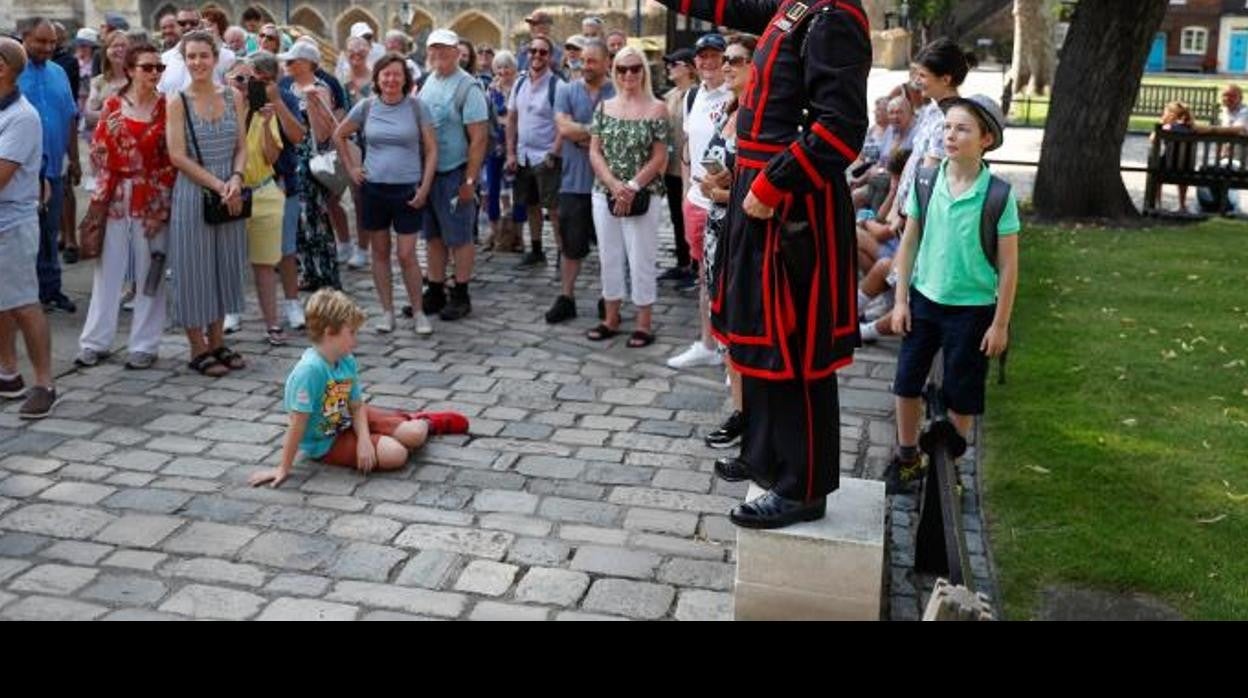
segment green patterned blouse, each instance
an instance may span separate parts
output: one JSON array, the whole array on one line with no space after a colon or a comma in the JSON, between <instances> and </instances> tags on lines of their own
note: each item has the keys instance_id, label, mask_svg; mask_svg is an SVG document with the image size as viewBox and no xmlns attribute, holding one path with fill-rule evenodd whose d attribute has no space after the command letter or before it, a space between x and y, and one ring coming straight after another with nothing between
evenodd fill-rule
<instances>
[{"instance_id":1,"label":"green patterned blouse","mask_svg":"<svg viewBox=\"0 0 1248 698\"><path fill-rule=\"evenodd\" d=\"M589 133L599 137L603 144L603 151L610 170L615 177L624 181L631 179L650 160L653 143L660 142L666 144L669 136L669 123L666 118L656 119L626 120L611 116L600 109L595 112ZM646 187L655 196L665 196L664 179L661 172ZM595 180L595 192L610 193L601 181Z\"/></svg>"}]
</instances>

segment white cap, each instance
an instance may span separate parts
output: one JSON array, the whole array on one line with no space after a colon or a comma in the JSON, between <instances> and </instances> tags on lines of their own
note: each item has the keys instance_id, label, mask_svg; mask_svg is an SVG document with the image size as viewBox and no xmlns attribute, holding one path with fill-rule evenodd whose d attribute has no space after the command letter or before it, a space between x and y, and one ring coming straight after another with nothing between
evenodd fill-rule
<instances>
[{"instance_id":1,"label":"white cap","mask_svg":"<svg viewBox=\"0 0 1248 698\"><path fill-rule=\"evenodd\" d=\"M321 56L319 48L312 43L301 41L296 41L287 51L277 55L278 59L284 61L303 60L307 60L315 64L319 64L321 60Z\"/></svg>"},{"instance_id":2,"label":"white cap","mask_svg":"<svg viewBox=\"0 0 1248 698\"><path fill-rule=\"evenodd\" d=\"M371 26L366 23L361 21L353 24L350 29L350 37L353 38L375 35L375 33Z\"/></svg>"},{"instance_id":3,"label":"white cap","mask_svg":"<svg viewBox=\"0 0 1248 698\"><path fill-rule=\"evenodd\" d=\"M426 48L431 47L436 45L457 46L459 42L459 37L454 31L447 29L436 29L429 34L426 43Z\"/></svg>"},{"instance_id":4,"label":"white cap","mask_svg":"<svg viewBox=\"0 0 1248 698\"><path fill-rule=\"evenodd\" d=\"M99 35L97 30L87 27L83 27L78 30L75 37L75 42L80 44L93 45L98 45Z\"/></svg>"}]
</instances>

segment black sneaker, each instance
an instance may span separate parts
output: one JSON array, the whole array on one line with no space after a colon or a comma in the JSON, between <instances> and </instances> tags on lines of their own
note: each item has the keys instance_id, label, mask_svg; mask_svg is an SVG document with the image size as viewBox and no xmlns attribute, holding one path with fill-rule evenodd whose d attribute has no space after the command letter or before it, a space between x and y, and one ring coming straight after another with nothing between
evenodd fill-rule
<instances>
[{"instance_id":1,"label":"black sneaker","mask_svg":"<svg viewBox=\"0 0 1248 698\"><path fill-rule=\"evenodd\" d=\"M77 309L75 304L67 297L62 293L58 293L43 302L45 312L51 312L60 311L69 314L75 314Z\"/></svg>"},{"instance_id":2,"label":"black sneaker","mask_svg":"<svg viewBox=\"0 0 1248 698\"><path fill-rule=\"evenodd\" d=\"M65 264L70 265L76 264L79 261L80 257L79 251L77 247L66 247L62 252L62 260Z\"/></svg>"},{"instance_id":3,"label":"black sneaker","mask_svg":"<svg viewBox=\"0 0 1248 698\"><path fill-rule=\"evenodd\" d=\"M11 399L16 399L25 396L26 392L26 387L22 377L19 375L9 379L0 379L0 398Z\"/></svg>"},{"instance_id":4,"label":"black sneaker","mask_svg":"<svg viewBox=\"0 0 1248 698\"><path fill-rule=\"evenodd\" d=\"M895 454L885 470L884 477L886 485L886 494L890 495L911 492L922 476L925 465L921 455L913 461L905 461Z\"/></svg>"},{"instance_id":5,"label":"black sneaker","mask_svg":"<svg viewBox=\"0 0 1248 698\"><path fill-rule=\"evenodd\" d=\"M456 293L440 312L440 318L444 321L450 322L459 320L468 316L471 312L471 302L469 297L465 296L460 297ZM427 313L432 311L426 310Z\"/></svg>"},{"instance_id":6,"label":"black sneaker","mask_svg":"<svg viewBox=\"0 0 1248 698\"><path fill-rule=\"evenodd\" d=\"M556 324L568 320L577 318L577 313L575 303L571 297L560 295L554 302L552 306L545 315L545 319L548 324Z\"/></svg>"},{"instance_id":7,"label":"black sneaker","mask_svg":"<svg viewBox=\"0 0 1248 698\"><path fill-rule=\"evenodd\" d=\"M517 266L520 268L525 268L547 264L547 259L545 253L541 251L531 250L526 253Z\"/></svg>"},{"instance_id":8,"label":"black sneaker","mask_svg":"<svg viewBox=\"0 0 1248 698\"><path fill-rule=\"evenodd\" d=\"M745 422L742 412L734 411L720 427L706 436L705 441L706 445L712 448L721 449L733 447L739 443L744 430Z\"/></svg>"},{"instance_id":9,"label":"black sneaker","mask_svg":"<svg viewBox=\"0 0 1248 698\"><path fill-rule=\"evenodd\" d=\"M678 281L675 285L675 291L685 293L697 290L698 286L697 276L691 275L689 277Z\"/></svg>"},{"instance_id":10,"label":"black sneaker","mask_svg":"<svg viewBox=\"0 0 1248 698\"><path fill-rule=\"evenodd\" d=\"M437 288L431 286L425 290L422 296L422 310L428 315L440 313L447 305L447 299L446 290L444 286ZM412 306L406 305L402 308L403 316L409 318L413 317Z\"/></svg>"}]
</instances>

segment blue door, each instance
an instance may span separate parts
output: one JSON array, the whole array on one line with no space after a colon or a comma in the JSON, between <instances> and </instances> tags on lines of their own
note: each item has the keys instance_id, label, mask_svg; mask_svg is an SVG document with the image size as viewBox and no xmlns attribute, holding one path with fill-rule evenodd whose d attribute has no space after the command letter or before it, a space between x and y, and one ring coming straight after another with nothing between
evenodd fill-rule
<instances>
[{"instance_id":1,"label":"blue door","mask_svg":"<svg viewBox=\"0 0 1248 698\"><path fill-rule=\"evenodd\" d=\"M1227 71L1233 73L1248 73L1248 30L1232 31L1227 66Z\"/></svg>"},{"instance_id":2,"label":"blue door","mask_svg":"<svg viewBox=\"0 0 1248 698\"><path fill-rule=\"evenodd\" d=\"M1155 35L1146 66L1146 72L1163 72L1165 69L1166 53L1166 33L1160 32Z\"/></svg>"}]
</instances>

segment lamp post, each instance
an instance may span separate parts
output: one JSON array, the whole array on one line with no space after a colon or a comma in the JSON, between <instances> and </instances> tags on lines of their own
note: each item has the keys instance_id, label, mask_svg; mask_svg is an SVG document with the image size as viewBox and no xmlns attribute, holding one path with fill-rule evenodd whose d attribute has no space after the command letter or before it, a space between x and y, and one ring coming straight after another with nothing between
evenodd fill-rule
<instances>
[{"instance_id":1,"label":"lamp post","mask_svg":"<svg viewBox=\"0 0 1248 698\"><path fill-rule=\"evenodd\" d=\"M636 0L635 5L635 36L640 37L642 36L642 0Z\"/></svg>"},{"instance_id":2,"label":"lamp post","mask_svg":"<svg viewBox=\"0 0 1248 698\"><path fill-rule=\"evenodd\" d=\"M409 30L411 22L413 21L415 14L415 10L410 2L405 0L400 3L398 14L405 32Z\"/></svg>"}]
</instances>

